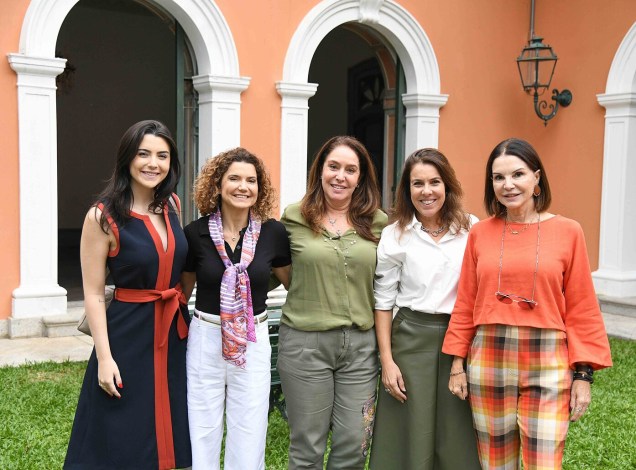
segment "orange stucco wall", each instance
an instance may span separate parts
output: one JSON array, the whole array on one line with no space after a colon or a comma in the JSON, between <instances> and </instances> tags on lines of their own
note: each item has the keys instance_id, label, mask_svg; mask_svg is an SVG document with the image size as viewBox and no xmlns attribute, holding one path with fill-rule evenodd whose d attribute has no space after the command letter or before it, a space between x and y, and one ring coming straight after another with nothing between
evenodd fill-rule
<instances>
[{"instance_id":1,"label":"orange stucco wall","mask_svg":"<svg viewBox=\"0 0 636 470\"><path fill-rule=\"evenodd\" d=\"M223 13L233 34L238 53L241 75L251 77L250 87L242 94L241 121L241 141L243 146L250 149L266 161L274 186L280 188L280 120L281 116L280 97L275 88L275 82L282 80L285 56L292 37L298 25L313 6L320 3L316 0L308 1L291 0L271 2L266 1L250 2L250 14L246 15L244 3L231 0L218 0L217 4Z\"/></svg>"},{"instance_id":2,"label":"orange stucco wall","mask_svg":"<svg viewBox=\"0 0 636 470\"><path fill-rule=\"evenodd\" d=\"M18 133L17 110L16 76L6 59L0 61L0 128L2 132L2 154L0 158L2 169L0 173L0 187L2 191L0 211L0 320L11 315L11 299L12 291L19 285L19 206L18 183ZM0 17L0 52L4 55L11 52L17 52L22 21L29 2L25 0L16 0L2 5L2 13Z\"/></svg>"},{"instance_id":3,"label":"orange stucco wall","mask_svg":"<svg viewBox=\"0 0 636 470\"><path fill-rule=\"evenodd\" d=\"M487 9L481 1L449 0L442 2L423 2L419 0L398 0L400 4L418 20L432 43L440 68L441 92L449 95L448 103L441 110L439 147L452 161L465 188L467 209L482 217L483 171L489 151L501 140L512 135L525 138L535 145L545 163L554 195L552 211L579 220L585 231L593 270L598 266L598 254L604 126L604 109L597 103L596 94L604 92L609 69L619 44L636 18L636 3L632 0L613 0L610 4L593 0L537 1L535 31L553 47L559 58L552 85L558 89L569 88L574 96L572 106L561 111L546 127L534 114L531 97L522 92L515 60L527 40L530 0L489 0ZM241 123L242 144L266 160L276 187L280 182L280 99L274 83L282 78L282 70L288 45L299 23L318 0L250 1L216 0L232 32L238 50L241 75L251 77L250 87L242 94ZM10 314L11 292L19 283L17 98L14 73L5 60L0 67L0 122L3 133L3 170L0 174L3 196L0 212L0 320ZM4 53L17 51L20 28L29 0L14 0L4 5L0 21L0 50Z\"/></svg>"},{"instance_id":4,"label":"orange stucco wall","mask_svg":"<svg viewBox=\"0 0 636 470\"><path fill-rule=\"evenodd\" d=\"M449 101L441 110L439 147L453 162L465 188L467 208L481 217L485 215L482 206L485 161L492 148L505 137L516 136L527 139L536 147L544 162L554 194L552 211L579 220L585 231L593 270L598 266L598 254L604 126L604 109L597 103L596 94L604 92L610 66L620 42L636 18L636 3L631 0L614 0L611 6L594 0L563 0L555 2L537 1L534 31L542 36L560 58L553 78L552 87L571 90L574 97L572 105L562 109L546 128L534 113L532 97L522 91L515 59L528 39L530 1L491 0L486 8L479 2L452 0L441 2L422 2L418 0L400 0L400 4L418 20L432 43L440 68L441 92L449 95ZM274 181L278 184L280 137L280 100L273 83L281 78L286 49L297 25L317 1L295 1L275 2L253 2L248 16L240 2L218 0L218 4L230 26L238 49L241 73L252 78L249 89L243 94L242 119L242 143L267 159Z\"/></svg>"}]
</instances>

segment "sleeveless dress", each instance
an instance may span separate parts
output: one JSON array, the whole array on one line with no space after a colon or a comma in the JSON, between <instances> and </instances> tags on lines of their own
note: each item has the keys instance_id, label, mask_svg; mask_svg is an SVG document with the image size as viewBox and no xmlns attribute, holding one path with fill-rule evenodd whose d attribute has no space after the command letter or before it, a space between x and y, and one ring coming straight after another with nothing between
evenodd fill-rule
<instances>
[{"instance_id":1,"label":"sleeveless dress","mask_svg":"<svg viewBox=\"0 0 636 470\"><path fill-rule=\"evenodd\" d=\"M117 227L109 218L118 241L117 248L109 253L107 263L117 289L106 316L110 348L122 378L121 399L111 398L98 385L98 364L94 348L89 360L80 395L64 467L68 469L108 469L127 470L184 468L192 465L186 399L186 360L187 326L190 320L178 283L188 250L187 242L176 213L166 207L164 213L168 236L168 249L164 251L160 237L148 217L134 213L122 227Z\"/></svg>"}]
</instances>

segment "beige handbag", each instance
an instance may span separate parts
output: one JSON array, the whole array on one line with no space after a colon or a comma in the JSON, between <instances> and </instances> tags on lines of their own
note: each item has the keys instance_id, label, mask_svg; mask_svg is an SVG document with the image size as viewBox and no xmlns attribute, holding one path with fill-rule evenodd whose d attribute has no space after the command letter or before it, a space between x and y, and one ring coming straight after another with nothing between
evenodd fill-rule
<instances>
[{"instance_id":1,"label":"beige handbag","mask_svg":"<svg viewBox=\"0 0 636 470\"><path fill-rule=\"evenodd\" d=\"M77 328L80 332L85 334L89 336L92 336L87 316L85 310L78 322ZM104 297L105 301L105 309L107 310L114 296L115 286L113 285L106 285Z\"/></svg>"}]
</instances>

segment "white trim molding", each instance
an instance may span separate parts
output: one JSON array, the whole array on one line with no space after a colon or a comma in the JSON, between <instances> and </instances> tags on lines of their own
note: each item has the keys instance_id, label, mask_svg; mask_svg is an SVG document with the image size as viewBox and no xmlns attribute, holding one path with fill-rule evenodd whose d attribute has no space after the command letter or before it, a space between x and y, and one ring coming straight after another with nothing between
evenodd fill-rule
<instances>
[{"instance_id":1,"label":"white trim molding","mask_svg":"<svg viewBox=\"0 0 636 470\"><path fill-rule=\"evenodd\" d=\"M606 110L605 125L599 257L599 269L592 274L597 294L613 297L634 297L636 293L636 244L633 239L636 228L636 214L633 209L636 204L636 186L632 183L636 175L636 87L636 23L634 23L619 47L611 66L606 87L606 93L597 95L598 101Z\"/></svg>"},{"instance_id":2,"label":"white trim molding","mask_svg":"<svg viewBox=\"0 0 636 470\"><path fill-rule=\"evenodd\" d=\"M69 12L80 0L31 0L23 21L18 53L8 54L8 62L17 75L20 185L20 286L13 291L13 304L9 327L9 336L31 336L41 334L42 317L66 314L66 291L58 285L57 258L57 125L55 88L55 77L64 70L66 59L55 58L55 46L60 29ZM229 27L214 0L153 0L177 20L183 28L194 50L198 73L195 82L203 103L199 110L199 159L204 160L224 149L240 145L240 94L249 85L249 78L240 76L237 50Z\"/></svg>"},{"instance_id":3,"label":"white trim molding","mask_svg":"<svg viewBox=\"0 0 636 470\"><path fill-rule=\"evenodd\" d=\"M446 103L448 96L440 93L439 67L431 43L420 25L410 13L392 0L322 0L305 16L293 36L285 58L282 80L277 83L277 89L281 95L281 183L281 208L301 198L305 192L307 157L307 122L308 99L315 93L316 85L308 83L308 74L313 56L320 42L335 28L347 22L363 23L381 34L396 52L400 59L405 72L407 108L406 153L418 148L437 146L439 129L439 108ZM306 91L296 96L290 96L293 88Z\"/></svg>"}]
</instances>

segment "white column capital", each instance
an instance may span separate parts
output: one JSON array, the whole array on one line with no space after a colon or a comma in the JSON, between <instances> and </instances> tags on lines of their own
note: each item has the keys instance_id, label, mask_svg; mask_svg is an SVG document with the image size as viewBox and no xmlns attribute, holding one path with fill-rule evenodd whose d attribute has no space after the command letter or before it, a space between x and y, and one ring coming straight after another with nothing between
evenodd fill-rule
<instances>
[{"instance_id":1,"label":"white column capital","mask_svg":"<svg viewBox=\"0 0 636 470\"><path fill-rule=\"evenodd\" d=\"M318 84L310 83L300 83L279 81L275 83L277 91L282 98L282 106L287 107L293 107L308 108L308 99L314 96L318 88Z\"/></svg>"},{"instance_id":2,"label":"white column capital","mask_svg":"<svg viewBox=\"0 0 636 470\"><path fill-rule=\"evenodd\" d=\"M406 109L405 118L406 125L405 142L405 154L408 155L416 150L429 147L438 148L439 128L439 109L448 101L448 95L440 94L402 94L402 101Z\"/></svg>"},{"instance_id":3,"label":"white column capital","mask_svg":"<svg viewBox=\"0 0 636 470\"><path fill-rule=\"evenodd\" d=\"M439 117L439 109L447 103L448 99L448 95L444 94L402 94L402 101L406 109L407 117L409 114L422 113L429 116Z\"/></svg>"},{"instance_id":4,"label":"white column capital","mask_svg":"<svg viewBox=\"0 0 636 470\"><path fill-rule=\"evenodd\" d=\"M615 117L634 117L635 115L633 111L636 107L636 93L607 93L603 94L598 94L597 99L600 105L606 109L606 118Z\"/></svg>"},{"instance_id":5,"label":"white column capital","mask_svg":"<svg viewBox=\"0 0 636 470\"><path fill-rule=\"evenodd\" d=\"M7 56L10 66L16 73L20 74L37 75L49 77L55 77L61 73L62 73L65 68L67 60L63 58L56 58L44 57L28 56L24 54L14 53L9 53Z\"/></svg>"},{"instance_id":6,"label":"white column capital","mask_svg":"<svg viewBox=\"0 0 636 470\"><path fill-rule=\"evenodd\" d=\"M240 95L249 85L251 79L248 77L237 77L206 75L198 75L193 78L193 85L201 97L207 95L216 102L223 101L240 104Z\"/></svg>"},{"instance_id":7,"label":"white column capital","mask_svg":"<svg viewBox=\"0 0 636 470\"><path fill-rule=\"evenodd\" d=\"M193 76L193 84L199 95L199 160L198 165L200 169L207 159L229 149L240 145L240 116L241 94L248 86L250 82L250 77L208 75Z\"/></svg>"}]
</instances>

